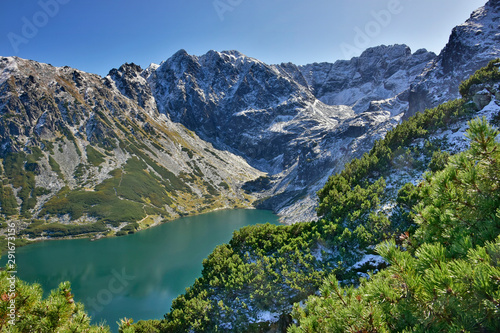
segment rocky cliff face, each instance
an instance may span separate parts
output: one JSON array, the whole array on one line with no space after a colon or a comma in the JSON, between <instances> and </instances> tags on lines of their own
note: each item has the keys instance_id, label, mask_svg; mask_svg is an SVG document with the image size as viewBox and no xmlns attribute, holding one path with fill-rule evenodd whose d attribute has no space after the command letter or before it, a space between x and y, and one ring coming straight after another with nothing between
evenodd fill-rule
<instances>
[{"instance_id":1,"label":"rocky cliff face","mask_svg":"<svg viewBox=\"0 0 500 333\"><path fill-rule=\"evenodd\" d=\"M485 7L475 12L467 23L454 29L451 39L454 45L472 45L463 53L457 53L457 46L448 45L439 57L423 49L413 53L406 45L381 46L368 49L361 56L345 61L297 66L293 64L269 65L235 51L219 52L212 51L200 57L190 55L182 50L160 65L149 69L144 75L150 84L160 112L181 123L221 149L227 149L243 157L253 166L269 175L267 180L249 184L246 188L257 192L261 199L261 207L273 209L290 222L314 219L315 193L332 173L341 170L345 162L366 152L377 138L381 137L397 123L417 110L422 110L429 98L416 93L421 88L441 92L434 105L458 97L458 83L500 53L495 43L498 14L496 1L490 1ZM434 79L436 63L447 69L440 79ZM486 39L484 44L478 43L479 29Z\"/></svg>"},{"instance_id":2,"label":"rocky cliff face","mask_svg":"<svg viewBox=\"0 0 500 333\"><path fill-rule=\"evenodd\" d=\"M42 235L41 228L54 228L47 225L52 221L72 223L98 223L99 232L118 228L129 222L168 219L220 208L248 207L254 199L240 188L245 183L264 174L249 166L242 158L225 151L219 151L180 124L173 123L164 115L159 113L148 83L141 75L144 71L136 65L128 64L113 70L105 78L66 67L58 68L32 61L12 57L0 59L0 156L3 160L0 174L3 184L0 189L2 213L12 218L18 217L27 222L34 220L47 222L30 231L37 236Z\"/></svg>"},{"instance_id":3,"label":"rocky cliff face","mask_svg":"<svg viewBox=\"0 0 500 333\"><path fill-rule=\"evenodd\" d=\"M418 112L438 105L446 101L459 97L458 87L460 83L481 67L485 66L489 61L500 56L500 0L490 0L486 5L473 12L466 22L454 28L447 44L436 59L431 62L424 71L412 84L409 93L409 108L404 117L406 119Z\"/></svg>"},{"instance_id":4,"label":"rocky cliff face","mask_svg":"<svg viewBox=\"0 0 500 333\"><path fill-rule=\"evenodd\" d=\"M309 70L309 75L304 75L300 68L292 64L268 65L235 51L218 52L212 51L200 57L190 55L181 50L154 70L148 72L147 77L160 112L167 114L174 121L181 123L221 149L227 149L243 157L254 167L268 174L268 180L248 184L246 188L257 193L262 198L260 207L269 208L278 212L290 222L314 218L315 194L333 170L339 170L346 161L369 149L375 138L379 137L396 123L389 112L381 110L355 111L350 106L325 104L315 96L315 90L307 81L318 77L322 69ZM385 56L387 63L398 63L400 57L412 58L407 47L380 47L375 53L379 56L386 50L392 50ZM352 71L345 74L345 84L350 84L348 78L356 68L370 66L364 62L379 60L370 56L371 51L367 51L363 61L353 60ZM396 84L397 71L394 66L379 66L380 77L391 77L396 86L405 84L400 82ZM402 61L409 68L408 62L423 68L428 53L421 50L419 61ZM368 84L361 81L351 85L361 91L359 86ZM377 95L378 100L387 96ZM370 80L367 73L363 79ZM398 91L403 88L392 87ZM384 73L388 69L392 74Z\"/></svg>"},{"instance_id":5,"label":"rocky cliff face","mask_svg":"<svg viewBox=\"0 0 500 333\"><path fill-rule=\"evenodd\" d=\"M408 95L404 93L415 78L421 74L428 62L434 59L436 55L423 49L411 53L410 48L404 45L395 45L391 46L381 46L368 49L360 56L347 61L338 61L334 63L325 63L306 65L298 68L304 76L310 89L319 100L329 105L349 105L358 113L377 110L389 110L393 116L398 114L405 110L408 105Z\"/></svg>"}]
</instances>

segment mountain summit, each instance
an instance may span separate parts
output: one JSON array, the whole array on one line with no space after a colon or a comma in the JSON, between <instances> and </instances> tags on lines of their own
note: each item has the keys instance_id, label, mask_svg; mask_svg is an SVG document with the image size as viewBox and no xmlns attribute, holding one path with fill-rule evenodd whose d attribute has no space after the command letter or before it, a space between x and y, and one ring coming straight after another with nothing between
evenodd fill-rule
<instances>
[{"instance_id":1,"label":"mountain summit","mask_svg":"<svg viewBox=\"0 0 500 333\"><path fill-rule=\"evenodd\" d=\"M446 45L437 58L433 60L411 85L409 93L409 108L405 115L405 119L427 108L434 107L451 99L459 97L458 87L461 81L465 80L478 69L484 66L491 60L499 56L500 52L500 38L499 34L500 28L500 0L490 0L482 7L473 12L466 22L454 28Z\"/></svg>"},{"instance_id":2,"label":"mountain summit","mask_svg":"<svg viewBox=\"0 0 500 333\"><path fill-rule=\"evenodd\" d=\"M243 157L254 167L268 174L267 179L250 184L246 188L256 192L262 199L260 206L278 211L290 221L314 218L314 194L324 183L333 170L339 170L345 162L369 149L375 139L380 137L398 121L391 120L391 112L371 107L371 101L383 100L401 93L435 55L424 50L412 54L406 45L375 47L364 52L361 57L329 64L316 64L298 67L292 64L269 65L235 51L211 52L199 57L187 54L184 50L180 50L147 76L159 110L175 122L179 122L219 148L228 150Z\"/></svg>"},{"instance_id":3,"label":"mountain summit","mask_svg":"<svg viewBox=\"0 0 500 333\"><path fill-rule=\"evenodd\" d=\"M0 58L0 156L3 160L1 194L2 214L47 222L65 221L94 224L99 231L112 229L116 231L130 221L162 220L219 208L255 206L274 210L288 223L315 219L316 192L323 187L330 175L341 170L346 162L361 156L404 118L458 96L457 84L493 58L500 56L498 41L500 2L495 0L475 11L467 21L453 30L448 43L439 56L422 49L413 53L406 45L380 46L368 49L360 56L350 60L299 66L289 63L270 65L236 51L211 51L199 57L181 50L159 65L153 64L144 70L135 64L125 64L102 77L67 67L60 68L14 57ZM126 210L119 212L110 208L111 202L128 205ZM33 235L42 235L47 226L33 228Z\"/></svg>"}]
</instances>

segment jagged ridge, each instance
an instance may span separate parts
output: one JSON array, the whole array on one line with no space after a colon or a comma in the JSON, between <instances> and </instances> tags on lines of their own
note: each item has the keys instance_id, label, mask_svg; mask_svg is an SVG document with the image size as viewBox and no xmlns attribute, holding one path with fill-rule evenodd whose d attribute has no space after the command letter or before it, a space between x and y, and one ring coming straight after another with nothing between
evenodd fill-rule
<instances>
[{"instance_id":1,"label":"jagged ridge","mask_svg":"<svg viewBox=\"0 0 500 333\"><path fill-rule=\"evenodd\" d=\"M130 63L114 70L104 78L67 67L60 68L17 58L0 58L1 155L3 159L3 188L2 213L14 217L18 215L25 221L20 227L28 227L27 232L35 237L54 232L53 236L66 235L68 227L46 223L55 222L66 224L93 223L89 231L105 232L113 227L116 231L126 223L144 221L142 225L133 224L129 231L187 214L194 214L219 208L248 207L254 199L241 190L242 184L263 174L252 168L241 158L227 152L218 151L179 124L174 123L158 112L147 82L141 75L142 69ZM34 218L38 223L28 225Z\"/></svg>"}]
</instances>

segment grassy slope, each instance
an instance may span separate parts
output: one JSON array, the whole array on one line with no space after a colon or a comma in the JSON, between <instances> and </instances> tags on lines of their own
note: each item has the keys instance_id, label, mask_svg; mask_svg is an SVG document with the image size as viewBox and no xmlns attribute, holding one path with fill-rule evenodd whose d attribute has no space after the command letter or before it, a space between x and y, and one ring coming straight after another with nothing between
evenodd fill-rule
<instances>
[{"instance_id":1,"label":"grassy slope","mask_svg":"<svg viewBox=\"0 0 500 333\"><path fill-rule=\"evenodd\" d=\"M134 232L139 221L154 218L162 220L171 220L180 216L200 213L226 207L248 207L252 199L237 194L238 189L224 181L212 181L202 172L207 168L216 169L203 159L204 155L217 156L217 152L207 149L201 150L190 145L179 132L150 119L144 120L149 126L140 126L128 116L112 117L97 110L94 117L95 127L101 128L101 136L95 143L85 141L80 135L74 136L69 128L62 124L55 140L42 140L36 145L27 147L24 152L9 153L1 162L0 183L0 213L7 219L20 221L19 226L25 230L21 233L31 238L43 236L59 237L103 233L124 223L129 223L119 234ZM175 174L162 165L163 156L171 156L170 148L181 146L183 152L190 157L186 171ZM95 185L95 176L114 159L117 153L130 156L125 163L105 175L107 179ZM35 180L41 173L46 177L54 172L58 183L64 184L58 192L53 192L53 186L46 187L38 186ZM73 150L81 161L73 171L63 170L60 165L63 154L69 156ZM54 222L60 215L69 217L71 223ZM74 106L66 105L69 113ZM79 103L78 108L89 106ZM52 184L56 181L52 175ZM73 225L75 221L82 225Z\"/></svg>"}]
</instances>

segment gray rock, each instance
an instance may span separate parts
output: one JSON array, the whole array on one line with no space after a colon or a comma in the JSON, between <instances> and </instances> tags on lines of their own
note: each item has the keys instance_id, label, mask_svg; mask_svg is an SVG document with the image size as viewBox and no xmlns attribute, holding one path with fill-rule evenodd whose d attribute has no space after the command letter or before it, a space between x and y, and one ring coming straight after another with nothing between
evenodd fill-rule
<instances>
[{"instance_id":1,"label":"gray rock","mask_svg":"<svg viewBox=\"0 0 500 333\"><path fill-rule=\"evenodd\" d=\"M159 207L168 211L171 219L182 214L190 214L212 208L250 207L255 197L244 193L241 187L246 183L264 174L249 166L245 160L227 151L219 151L180 124L174 123L158 111L154 97L140 67L128 63L117 69L113 69L105 78L66 67L60 68L14 57L1 57L0 65L0 159L14 152L32 154L36 146L42 152L36 163L27 163L24 168L35 175L35 186L44 190L44 194L38 197L35 209L31 212L35 218L64 219L69 223L71 216L39 216L45 203L65 186L71 190L92 191L105 180L111 177L110 172L117 169L122 169L127 161L134 156L144 162L153 180L161 178L154 166L161 166L172 174L171 178L162 180L164 184L184 182L183 189L175 189L169 195L173 202L172 207ZM90 146L103 157L97 165L87 153ZM82 222L94 222L93 218L84 215ZM15 188L15 193L19 194L21 188Z\"/></svg>"},{"instance_id":2,"label":"gray rock","mask_svg":"<svg viewBox=\"0 0 500 333\"><path fill-rule=\"evenodd\" d=\"M421 73L425 67L436 55L423 49L418 50L412 54L410 48L404 45L383 46L366 49L360 57L356 57L348 61L343 60L333 63L324 63L301 66L300 70L306 79L310 88L318 99L329 105L349 105L358 113L372 110L377 103L377 110L387 110L396 115L403 111L407 105L407 94L403 93L408 90L411 82ZM386 104L384 109L379 108L383 103L397 96L401 104Z\"/></svg>"},{"instance_id":3,"label":"gray rock","mask_svg":"<svg viewBox=\"0 0 500 333\"><path fill-rule=\"evenodd\" d=\"M477 109L480 110L482 109L491 102L492 98L492 97L491 93L487 90L486 89L476 93L473 97L473 101L476 106Z\"/></svg>"},{"instance_id":4,"label":"gray rock","mask_svg":"<svg viewBox=\"0 0 500 333\"><path fill-rule=\"evenodd\" d=\"M473 12L466 22L454 28L447 44L436 59L432 61L422 74L417 77L411 85L409 100L409 108L402 119L407 119L416 113L436 106L447 101L460 97L458 89L460 82L466 79L477 70L485 65L491 60L500 56L500 36L498 32L500 28L500 2L496 0L490 0L484 6Z\"/></svg>"}]
</instances>

